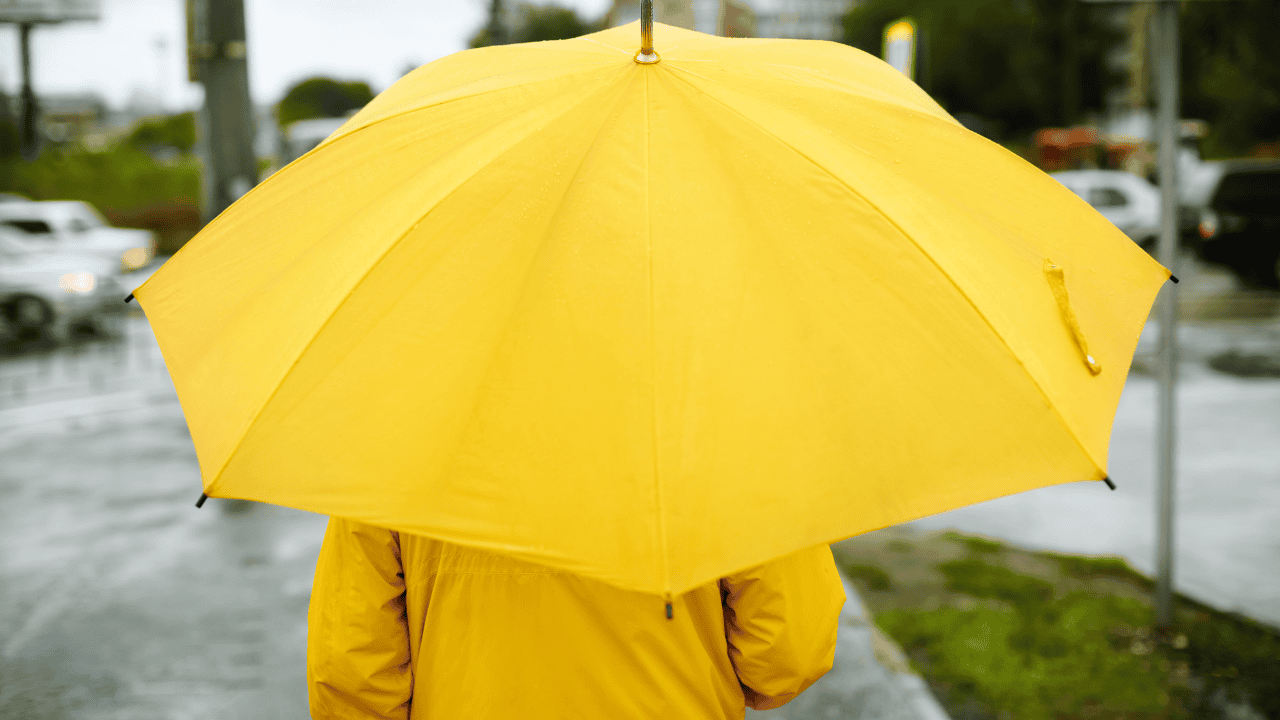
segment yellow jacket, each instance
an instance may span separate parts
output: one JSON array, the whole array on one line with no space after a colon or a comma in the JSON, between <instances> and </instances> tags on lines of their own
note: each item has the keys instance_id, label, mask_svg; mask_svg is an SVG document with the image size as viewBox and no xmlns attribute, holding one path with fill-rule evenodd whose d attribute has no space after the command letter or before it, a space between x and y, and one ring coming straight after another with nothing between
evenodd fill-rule
<instances>
[{"instance_id":1,"label":"yellow jacket","mask_svg":"<svg viewBox=\"0 0 1280 720\"><path fill-rule=\"evenodd\" d=\"M789 701L831 668L843 591L829 548L818 545L695 589L673 599L673 619L668 620L660 597L627 591L567 573L418 536L404 535L349 520L332 518L317 565L309 615L308 682L312 718L482 719L487 718L679 718L683 720L744 718L744 705L766 710Z\"/></svg>"}]
</instances>

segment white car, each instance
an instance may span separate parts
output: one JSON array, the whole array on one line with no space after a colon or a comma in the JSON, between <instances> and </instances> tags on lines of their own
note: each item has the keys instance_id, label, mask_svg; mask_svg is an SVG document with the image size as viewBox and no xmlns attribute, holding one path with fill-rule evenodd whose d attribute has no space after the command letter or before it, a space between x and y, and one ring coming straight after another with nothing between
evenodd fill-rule
<instances>
[{"instance_id":1,"label":"white car","mask_svg":"<svg viewBox=\"0 0 1280 720\"><path fill-rule=\"evenodd\" d=\"M148 230L111 227L91 205L79 201L15 201L0 203L0 225L22 231L36 244L57 252L99 256L114 261L124 273L145 266L155 255L156 243L155 234Z\"/></svg>"},{"instance_id":2,"label":"white car","mask_svg":"<svg viewBox=\"0 0 1280 720\"><path fill-rule=\"evenodd\" d=\"M1141 177L1128 172L1116 170L1076 170L1051 173L1052 177L1081 197L1138 244L1149 251L1154 246L1159 235L1161 206L1160 190Z\"/></svg>"},{"instance_id":3,"label":"white car","mask_svg":"<svg viewBox=\"0 0 1280 720\"><path fill-rule=\"evenodd\" d=\"M71 339L77 329L86 326L105 331L111 327L111 317L123 310L124 291L120 285L118 263L101 257L42 250L32 247L32 242L16 230L0 227L0 325L6 326L10 333L43 335L62 342Z\"/></svg>"}]
</instances>

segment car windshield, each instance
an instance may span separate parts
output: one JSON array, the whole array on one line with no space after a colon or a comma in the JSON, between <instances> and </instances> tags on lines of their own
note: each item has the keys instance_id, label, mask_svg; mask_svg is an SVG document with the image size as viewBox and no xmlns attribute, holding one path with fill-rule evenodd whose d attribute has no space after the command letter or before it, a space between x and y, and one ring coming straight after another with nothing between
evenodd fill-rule
<instances>
[{"instance_id":1,"label":"car windshield","mask_svg":"<svg viewBox=\"0 0 1280 720\"><path fill-rule=\"evenodd\" d=\"M1091 188L1087 200L1089 204L1096 208L1105 208L1122 207L1128 204L1128 201L1124 194L1114 188L1104 187Z\"/></svg>"},{"instance_id":2,"label":"car windshield","mask_svg":"<svg viewBox=\"0 0 1280 720\"><path fill-rule=\"evenodd\" d=\"M2 221L2 225L19 230L25 233L35 235L52 233L52 229L46 221L34 219L10 219Z\"/></svg>"}]
</instances>

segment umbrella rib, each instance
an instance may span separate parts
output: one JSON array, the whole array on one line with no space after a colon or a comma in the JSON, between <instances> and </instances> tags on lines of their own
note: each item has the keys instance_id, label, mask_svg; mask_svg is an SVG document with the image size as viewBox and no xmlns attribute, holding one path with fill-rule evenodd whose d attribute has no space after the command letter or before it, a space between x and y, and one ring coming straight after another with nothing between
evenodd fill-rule
<instances>
[{"instance_id":1,"label":"umbrella rib","mask_svg":"<svg viewBox=\"0 0 1280 720\"><path fill-rule=\"evenodd\" d=\"M814 89L839 95L850 96L861 101L904 110L923 115L952 126L962 126L939 106L940 114L931 109L902 103L883 98L858 93L853 89L836 85ZM693 76L714 84L716 80L681 66L684 62L712 62L714 61L682 60L667 62L669 69L679 70ZM827 79L833 77L829 74L809 68L761 62L760 66L793 68L810 72L817 79ZM720 72L742 78L751 78L752 76L730 70L723 70ZM767 78L776 82L786 82L782 78L771 77Z\"/></svg>"},{"instance_id":2,"label":"umbrella rib","mask_svg":"<svg viewBox=\"0 0 1280 720\"><path fill-rule=\"evenodd\" d=\"M1047 405L1089 461L1101 475L1107 475L1106 471L1080 439L1074 428L1060 412L1037 377L1030 371L1005 338L959 283L906 231L876 204L814 158L724 101L711 95L687 80L673 74L679 80L790 150L838 183L851 193L863 201L893 227L927 259L968 304L999 341L1040 394Z\"/></svg>"},{"instance_id":3,"label":"umbrella rib","mask_svg":"<svg viewBox=\"0 0 1280 720\"><path fill-rule=\"evenodd\" d=\"M303 357L333 319L339 310L389 254L433 212L491 164L492 161L476 168L423 213L378 256L338 302L334 306L302 349L283 373L264 402L259 407L245 426L234 448L227 455L218 471L206 486L206 491L211 489L222 476L239 450L250 430L274 398ZM499 158L510 152L537 132L588 102L602 90L588 94L579 102L567 108L560 114L533 128L520 139L513 142L493 159Z\"/></svg>"},{"instance_id":4,"label":"umbrella rib","mask_svg":"<svg viewBox=\"0 0 1280 720\"><path fill-rule=\"evenodd\" d=\"M605 44L593 39L589 36L582 36L581 40L594 43L601 46L614 50L628 57L631 57L631 53L627 51L617 47Z\"/></svg>"},{"instance_id":5,"label":"umbrella rib","mask_svg":"<svg viewBox=\"0 0 1280 720\"><path fill-rule=\"evenodd\" d=\"M658 538L658 547L663 587L669 613L671 597L667 530L665 520L661 475L659 432L658 424L659 420L657 392L657 353L654 269L653 258L652 210L651 195L650 79L651 73L645 73L644 122L644 156L643 168L645 241L646 245L649 288L649 306L651 419L654 493Z\"/></svg>"}]
</instances>

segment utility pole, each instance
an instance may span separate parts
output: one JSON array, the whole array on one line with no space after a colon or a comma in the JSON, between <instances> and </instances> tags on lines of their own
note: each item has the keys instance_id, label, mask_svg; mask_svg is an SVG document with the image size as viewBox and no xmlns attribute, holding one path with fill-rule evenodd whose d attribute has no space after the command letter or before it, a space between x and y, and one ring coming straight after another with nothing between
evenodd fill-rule
<instances>
[{"instance_id":1,"label":"utility pole","mask_svg":"<svg viewBox=\"0 0 1280 720\"><path fill-rule=\"evenodd\" d=\"M248 84L244 0L187 0L189 73L192 80L203 83L205 95L200 124L203 154L202 193L202 219L206 223L218 215L257 183L258 173L257 159L253 149L254 129L253 109Z\"/></svg>"},{"instance_id":2,"label":"utility pole","mask_svg":"<svg viewBox=\"0 0 1280 720\"><path fill-rule=\"evenodd\" d=\"M36 121L38 114L37 100L32 85L30 39L32 23L19 24L22 80L21 97L20 140L21 153L26 161L33 161L39 156L40 144L36 126Z\"/></svg>"}]
</instances>

